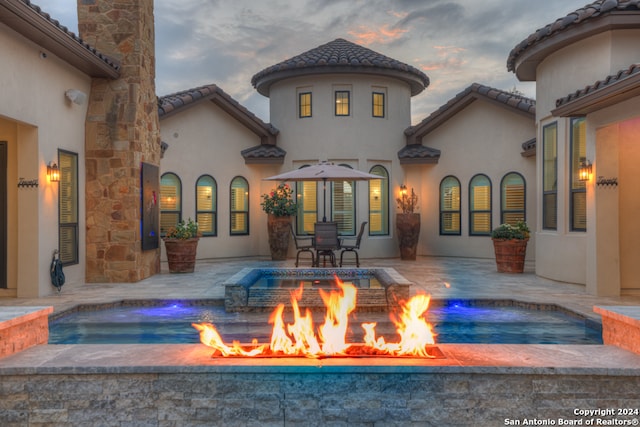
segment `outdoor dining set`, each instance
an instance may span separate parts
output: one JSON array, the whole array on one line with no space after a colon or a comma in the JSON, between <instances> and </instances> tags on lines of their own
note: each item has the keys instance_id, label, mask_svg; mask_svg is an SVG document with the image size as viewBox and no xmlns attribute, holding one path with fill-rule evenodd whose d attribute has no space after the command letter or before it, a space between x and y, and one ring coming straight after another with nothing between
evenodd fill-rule
<instances>
[{"instance_id":1,"label":"outdoor dining set","mask_svg":"<svg viewBox=\"0 0 640 427\"><path fill-rule=\"evenodd\" d=\"M314 236L300 236L296 235L291 225L291 234L295 243L297 252L295 265L298 267L301 253L310 253L313 267L320 267L320 260L323 259L323 266L327 266L327 257L331 267L338 267L338 265L335 251L340 251L340 259L339 266L342 267L345 253L348 252L355 254L356 267L359 267L359 257L358 252L367 221L361 223L359 234L355 237L340 237L338 234L338 226L337 222L318 222L314 224Z\"/></svg>"}]
</instances>

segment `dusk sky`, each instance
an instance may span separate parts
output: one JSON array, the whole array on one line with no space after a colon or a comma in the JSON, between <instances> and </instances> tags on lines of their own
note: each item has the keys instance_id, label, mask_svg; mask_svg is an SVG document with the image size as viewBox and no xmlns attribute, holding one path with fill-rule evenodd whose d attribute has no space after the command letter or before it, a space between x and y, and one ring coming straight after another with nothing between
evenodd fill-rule
<instances>
[{"instance_id":1,"label":"dusk sky","mask_svg":"<svg viewBox=\"0 0 640 427\"><path fill-rule=\"evenodd\" d=\"M536 96L534 83L520 82L505 67L510 50L536 30L587 4L588 0L267 0L155 0L156 36L156 91L160 96L212 83L217 85L263 120L269 122L268 99L257 93L250 82L253 75L267 67L338 38L343 38L416 67L428 75L431 82L426 90L412 99L412 122L418 122L474 82L509 91L515 89L530 97ZM33 0L46 12L77 34L76 0Z\"/></svg>"}]
</instances>

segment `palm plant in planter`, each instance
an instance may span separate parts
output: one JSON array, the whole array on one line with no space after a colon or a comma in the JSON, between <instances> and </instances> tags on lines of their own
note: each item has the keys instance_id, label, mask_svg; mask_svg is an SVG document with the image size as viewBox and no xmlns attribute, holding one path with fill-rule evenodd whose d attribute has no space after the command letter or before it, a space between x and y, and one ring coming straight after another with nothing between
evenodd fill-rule
<instances>
[{"instance_id":1,"label":"palm plant in planter","mask_svg":"<svg viewBox=\"0 0 640 427\"><path fill-rule=\"evenodd\" d=\"M396 198L397 205L401 212L396 214L396 228L398 235L400 251L402 260L416 260L417 246L419 240L420 226L420 214L413 211L417 210L418 197L412 187L411 195L407 195L407 187L403 184L400 188L400 197Z\"/></svg>"},{"instance_id":2,"label":"palm plant in planter","mask_svg":"<svg viewBox=\"0 0 640 427\"><path fill-rule=\"evenodd\" d=\"M291 219L297 212L297 205L293 199L293 192L291 188L288 184L281 183L278 187L267 194L263 194L261 205L265 213L268 213L268 231L269 243L272 260L282 260L286 259L288 250Z\"/></svg>"},{"instance_id":3,"label":"palm plant in planter","mask_svg":"<svg viewBox=\"0 0 640 427\"><path fill-rule=\"evenodd\" d=\"M530 231L526 223L522 221L518 221L515 225L505 223L494 229L491 236L493 241L497 267L498 272L511 273L522 273L524 269L524 265L527 245L530 235Z\"/></svg>"},{"instance_id":4,"label":"palm plant in planter","mask_svg":"<svg viewBox=\"0 0 640 427\"><path fill-rule=\"evenodd\" d=\"M189 273L193 272L195 267L197 247L199 239L198 223L189 218L187 222L183 220L169 229L163 238L167 255L170 273Z\"/></svg>"}]
</instances>

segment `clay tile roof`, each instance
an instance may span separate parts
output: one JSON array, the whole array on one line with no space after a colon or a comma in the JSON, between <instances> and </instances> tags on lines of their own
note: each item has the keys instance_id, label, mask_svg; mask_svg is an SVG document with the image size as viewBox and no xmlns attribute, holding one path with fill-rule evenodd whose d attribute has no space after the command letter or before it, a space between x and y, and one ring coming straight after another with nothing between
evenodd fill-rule
<instances>
[{"instance_id":1,"label":"clay tile roof","mask_svg":"<svg viewBox=\"0 0 640 427\"><path fill-rule=\"evenodd\" d=\"M517 45L512 49L507 60L507 69L512 72L516 72L516 62L521 55L542 43L585 23L592 22L599 18L612 14L632 11L636 12L640 10L640 0L598 0L560 18L544 27L537 30Z\"/></svg>"},{"instance_id":2,"label":"clay tile roof","mask_svg":"<svg viewBox=\"0 0 640 427\"><path fill-rule=\"evenodd\" d=\"M441 153L439 150L424 146L421 144L412 144L404 146L398 153L398 157L400 161L400 164L422 164L437 163Z\"/></svg>"},{"instance_id":3,"label":"clay tile roof","mask_svg":"<svg viewBox=\"0 0 640 427\"><path fill-rule=\"evenodd\" d=\"M536 155L536 142L537 142L536 138L533 138L529 140L522 143L522 150L523 150L521 154L523 157L530 157Z\"/></svg>"},{"instance_id":4,"label":"clay tile roof","mask_svg":"<svg viewBox=\"0 0 640 427\"><path fill-rule=\"evenodd\" d=\"M552 111L553 114L563 116L566 114L577 115L583 115L589 112L594 111L615 102L620 102L633 96L637 96L640 92L640 64L634 64L629 67L609 76L590 85L571 93L564 97L556 100L556 110ZM593 102L588 100L593 98Z\"/></svg>"},{"instance_id":5,"label":"clay tile roof","mask_svg":"<svg viewBox=\"0 0 640 427\"><path fill-rule=\"evenodd\" d=\"M38 6L34 4L29 0L3 0L0 4L0 21L40 46L55 54L75 67L91 76L115 78L119 77L120 66L119 62L100 52L70 31Z\"/></svg>"},{"instance_id":6,"label":"clay tile roof","mask_svg":"<svg viewBox=\"0 0 640 427\"><path fill-rule=\"evenodd\" d=\"M209 101L215 104L241 123L261 138L261 143L266 144L275 145L279 130L270 124L263 121L234 99L215 84L211 84L159 97L158 98L158 113L161 120L195 105L201 102Z\"/></svg>"},{"instance_id":7,"label":"clay tile roof","mask_svg":"<svg viewBox=\"0 0 640 427\"><path fill-rule=\"evenodd\" d=\"M333 73L365 73L385 75L403 80L410 85L412 96L422 92L429 84L429 79L426 74L414 67L376 52L372 50L346 40L339 38L264 69L253 76L251 83L261 94L268 96L271 85L279 80L302 75Z\"/></svg>"},{"instance_id":8,"label":"clay tile roof","mask_svg":"<svg viewBox=\"0 0 640 427\"><path fill-rule=\"evenodd\" d=\"M286 155L286 151L279 147L272 145L261 144L241 151L241 154L245 160L245 164L266 163L273 163L282 164Z\"/></svg>"}]
</instances>

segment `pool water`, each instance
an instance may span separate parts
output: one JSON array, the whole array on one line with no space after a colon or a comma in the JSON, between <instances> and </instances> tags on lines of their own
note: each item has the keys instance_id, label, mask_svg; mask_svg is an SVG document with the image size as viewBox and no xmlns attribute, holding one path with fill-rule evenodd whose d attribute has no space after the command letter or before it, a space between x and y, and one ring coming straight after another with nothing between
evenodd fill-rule
<instances>
[{"instance_id":1,"label":"pool water","mask_svg":"<svg viewBox=\"0 0 640 427\"><path fill-rule=\"evenodd\" d=\"M199 343L199 334L190 324L205 322L214 324L225 342L230 343L234 340L249 344L255 337L260 343L269 342L272 328L268 323L269 313L227 313L222 306L186 305L176 303L159 306L123 306L100 310L77 311L50 321L49 344L120 344L143 343L155 344L182 343ZM602 344L601 332L598 327L582 319L557 310L533 310L512 306L476 306L458 303L451 303L429 309L426 319L433 325L437 343L541 344ZM354 313L349 320L350 330L348 338L350 342L361 342L363 333L359 323L377 321L376 331L378 336L384 336L387 342L398 341L395 327L386 313ZM324 313L313 313L315 325L323 323ZM285 313L285 321L292 322Z\"/></svg>"},{"instance_id":2,"label":"pool water","mask_svg":"<svg viewBox=\"0 0 640 427\"><path fill-rule=\"evenodd\" d=\"M321 289L336 289L336 283L333 277L320 276L314 277L292 277L288 278L275 276L264 275L251 285L251 288L263 288L267 289L272 288L295 289L302 285L304 288ZM367 289L382 288L382 285L377 278L369 275L363 275L356 278L341 278L343 284L352 284L359 289Z\"/></svg>"}]
</instances>

